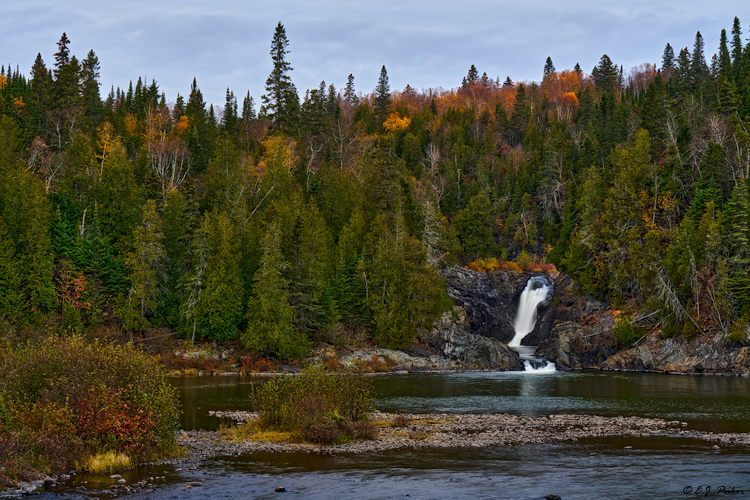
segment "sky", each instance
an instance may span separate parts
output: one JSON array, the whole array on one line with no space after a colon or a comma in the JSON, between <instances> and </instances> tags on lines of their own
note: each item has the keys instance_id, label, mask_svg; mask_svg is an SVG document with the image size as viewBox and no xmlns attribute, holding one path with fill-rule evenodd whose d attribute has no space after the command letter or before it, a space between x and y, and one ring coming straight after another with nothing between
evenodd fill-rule
<instances>
[{"instance_id":1,"label":"sky","mask_svg":"<svg viewBox=\"0 0 750 500\"><path fill-rule=\"evenodd\" d=\"M704 37L707 61L718 49L721 28L730 33L735 15L741 19L744 44L750 31L750 11L745 0L482 0L394 0L361 2L354 0L134 0L114 2L110 0L4 1L0 18L0 62L28 75L38 52L50 68L62 33L67 32L71 54L82 60L93 49L101 63L102 96L106 96L112 86L126 90L130 81L155 79L169 103L179 94L187 96L194 77L206 101L223 107L227 87L237 95L240 106L247 91L259 102L272 66L270 55L271 40L278 22L283 23L289 41L291 76L302 98L306 89L317 88L322 80L341 90L351 72L357 92L367 94L375 90L382 65L387 69L391 90L403 90L406 85L419 89L458 87L472 64L493 79L520 81L540 81L547 56L558 70L571 69L577 64L588 74L605 53L626 72L642 63L660 64L665 45L670 42L677 54L682 47L692 48L698 30Z\"/></svg>"}]
</instances>

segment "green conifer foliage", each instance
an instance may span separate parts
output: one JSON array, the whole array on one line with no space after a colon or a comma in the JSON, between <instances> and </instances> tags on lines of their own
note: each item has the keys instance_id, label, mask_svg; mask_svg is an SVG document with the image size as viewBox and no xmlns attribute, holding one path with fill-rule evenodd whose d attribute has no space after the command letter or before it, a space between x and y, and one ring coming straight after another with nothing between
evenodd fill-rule
<instances>
[{"instance_id":1,"label":"green conifer foliage","mask_svg":"<svg viewBox=\"0 0 750 500\"><path fill-rule=\"evenodd\" d=\"M203 277L203 286L195 312L199 337L224 342L238 337L238 326L244 316L244 288L241 276L240 263L242 254L236 229L226 212L219 213L213 212L205 216L200 229L207 239L209 252Z\"/></svg>"},{"instance_id":2,"label":"green conifer foliage","mask_svg":"<svg viewBox=\"0 0 750 500\"><path fill-rule=\"evenodd\" d=\"M253 292L248 302L247 315L247 330L242 336L242 342L244 346L259 352L267 352L287 358L299 358L309 350L308 338L295 327L295 311L289 302L288 283L282 273L289 265L283 258L281 251L281 229L277 222L271 222L261 242L262 254L260 266L254 278Z\"/></svg>"},{"instance_id":3,"label":"green conifer foliage","mask_svg":"<svg viewBox=\"0 0 750 500\"><path fill-rule=\"evenodd\" d=\"M166 260L166 251L163 245L163 225L154 200L148 200L143 208L142 222L133 233L133 249L127 256L125 261L131 286L129 293L123 308L123 314L127 327L136 330L141 330L149 326L148 320L159 305L162 298Z\"/></svg>"}]
</instances>

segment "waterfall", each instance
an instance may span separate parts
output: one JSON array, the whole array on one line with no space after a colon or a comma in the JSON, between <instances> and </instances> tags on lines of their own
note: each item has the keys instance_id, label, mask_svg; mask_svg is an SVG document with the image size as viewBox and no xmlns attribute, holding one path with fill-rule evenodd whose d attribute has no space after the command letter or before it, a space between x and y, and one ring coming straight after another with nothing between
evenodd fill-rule
<instances>
[{"instance_id":1,"label":"waterfall","mask_svg":"<svg viewBox=\"0 0 750 500\"><path fill-rule=\"evenodd\" d=\"M546 299L550 287L544 282L540 284L540 281L532 277L528 281L526 286L520 297L518 310L515 322L515 335L508 345L510 347L519 347L523 338L533 330L536 322L537 312L537 306Z\"/></svg>"},{"instance_id":2,"label":"waterfall","mask_svg":"<svg viewBox=\"0 0 750 500\"><path fill-rule=\"evenodd\" d=\"M534 357L534 347L522 346L521 342L535 327L538 306L547 298L550 287L544 280L532 277L528 282L519 299L519 305L515 322L515 334L508 346L518 352L524 364L524 372L531 373L551 373L556 371L555 365L547 360Z\"/></svg>"}]
</instances>

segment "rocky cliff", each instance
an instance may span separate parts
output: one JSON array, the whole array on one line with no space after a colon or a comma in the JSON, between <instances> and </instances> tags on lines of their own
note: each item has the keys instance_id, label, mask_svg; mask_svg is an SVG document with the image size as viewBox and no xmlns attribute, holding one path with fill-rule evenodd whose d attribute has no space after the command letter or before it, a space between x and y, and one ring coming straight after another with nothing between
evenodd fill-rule
<instances>
[{"instance_id":1,"label":"rocky cliff","mask_svg":"<svg viewBox=\"0 0 750 500\"><path fill-rule=\"evenodd\" d=\"M523 370L523 365L517 352L498 340L473 333L465 310L461 306L456 306L444 314L436 327L429 333L420 335L420 341L446 358L459 362L463 368L505 370Z\"/></svg>"},{"instance_id":2,"label":"rocky cliff","mask_svg":"<svg viewBox=\"0 0 750 500\"><path fill-rule=\"evenodd\" d=\"M535 354L555 362L559 370L595 369L623 371L642 371L691 374L750 374L750 331L741 342L733 343L728 341L723 333L701 336L688 341L681 337L663 339L659 330L654 331L631 347L624 345L617 340L612 332L616 314L610 311L599 311L577 321L559 322L553 328L550 337L540 344Z\"/></svg>"},{"instance_id":3,"label":"rocky cliff","mask_svg":"<svg viewBox=\"0 0 750 500\"><path fill-rule=\"evenodd\" d=\"M654 332L639 342L632 348L621 351L602 362L600 366L602 370L642 371L693 374L721 374L750 375L750 346L727 341L723 333L700 337L687 341L683 337L663 339L658 332Z\"/></svg>"},{"instance_id":4,"label":"rocky cliff","mask_svg":"<svg viewBox=\"0 0 750 500\"><path fill-rule=\"evenodd\" d=\"M443 270L443 276L446 281L448 294L455 303L465 309L470 319L472 333L495 339L507 344L515 334L514 324L520 297L530 278L538 277L551 287L547 299L538 306L536 327L522 341L523 345L537 345L549 336L555 322L569 320L571 316L571 310L578 297L577 288L573 280L561 273L545 274L538 273L497 271L489 273L481 273L455 266Z\"/></svg>"}]
</instances>

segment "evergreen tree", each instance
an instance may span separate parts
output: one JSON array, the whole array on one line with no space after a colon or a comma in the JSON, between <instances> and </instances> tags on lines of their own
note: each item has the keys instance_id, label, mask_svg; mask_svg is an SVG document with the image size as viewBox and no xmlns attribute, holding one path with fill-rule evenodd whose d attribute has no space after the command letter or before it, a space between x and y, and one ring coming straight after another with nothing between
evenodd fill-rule
<instances>
[{"instance_id":1,"label":"evergreen tree","mask_svg":"<svg viewBox=\"0 0 750 500\"><path fill-rule=\"evenodd\" d=\"M295 314L288 297L288 282L283 276L283 270L289 266L283 259L281 251L281 230L277 222L271 222L261 242L262 256L260 266L254 278L253 292L248 302L247 317L248 323L247 330L242 337L242 342L245 347L260 352L268 352L288 358L299 358L309 350L308 340L305 335L299 332L295 326Z\"/></svg>"},{"instance_id":2,"label":"evergreen tree","mask_svg":"<svg viewBox=\"0 0 750 500\"><path fill-rule=\"evenodd\" d=\"M272 128L291 134L295 131L297 115L299 107L299 100L296 89L289 74L293 69L285 56L290 52L287 48L289 43L287 39L284 26L279 22L276 28L272 41L270 52L273 64L273 69L266 81L266 93L262 97L261 114L270 118Z\"/></svg>"},{"instance_id":3,"label":"evergreen tree","mask_svg":"<svg viewBox=\"0 0 750 500\"><path fill-rule=\"evenodd\" d=\"M670 70L674 69L675 59L674 51L671 45L667 43L664 50L662 58L662 71Z\"/></svg>"},{"instance_id":4,"label":"evergreen tree","mask_svg":"<svg viewBox=\"0 0 750 500\"><path fill-rule=\"evenodd\" d=\"M163 245L163 227L161 219L156 210L155 200L148 200L143 208L143 217L141 225L133 231L133 249L126 258L126 264L131 285L128 297L122 313L127 327L136 330L142 330L148 326L148 319L160 304L164 279L163 274L166 262L166 251Z\"/></svg>"},{"instance_id":5,"label":"evergreen tree","mask_svg":"<svg viewBox=\"0 0 750 500\"><path fill-rule=\"evenodd\" d=\"M389 82L387 71L384 64L381 69L380 74L376 88L376 94L374 102L375 113L380 123L383 123L388 117L389 110L391 103L391 98Z\"/></svg>"},{"instance_id":6,"label":"evergreen tree","mask_svg":"<svg viewBox=\"0 0 750 500\"><path fill-rule=\"evenodd\" d=\"M545 63L543 71L543 80L545 79L551 74L555 72L555 68L553 63L551 59L552 58L548 56Z\"/></svg>"},{"instance_id":7,"label":"evergreen tree","mask_svg":"<svg viewBox=\"0 0 750 500\"><path fill-rule=\"evenodd\" d=\"M731 55L734 79L739 80L740 69L743 53L743 46L741 38L741 27L739 19L735 17L733 22L731 48L732 46Z\"/></svg>"},{"instance_id":8,"label":"evergreen tree","mask_svg":"<svg viewBox=\"0 0 750 500\"><path fill-rule=\"evenodd\" d=\"M727 79L731 79L733 75L732 64L730 55L727 44L727 37L726 30L722 29L720 38L720 42L718 58L718 75L719 75Z\"/></svg>"},{"instance_id":9,"label":"evergreen tree","mask_svg":"<svg viewBox=\"0 0 750 500\"><path fill-rule=\"evenodd\" d=\"M468 73L465 79L466 83L472 83L478 81L479 77L478 71L475 66L475 65L472 64L468 71Z\"/></svg>"},{"instance_id":10,"label":"evergreen tree","mask_svg":"<svg viewBox=\"0 0 750 500\"><path fill-rule=\"evenodd\" d=\"M613 64L610 58L605 53L601 58L599 63L592 71L592 75L597 91L608 91L613 93L617 89L619 77L617 71L617 66Z\"/></svg>"},{"instance_id":11,"label":"evergreen tree","mask_svg":"<svg viewBox=\"0 0 750 500\"><path fill-rule=\"evenodd\" d=\"M698 90L703 88L708 74L708 69L704 53L704 40L699 30L696 34L690 65L690 84L692 90Z\"/></svg>"},{"instance_id":12,"label":"evergreen tree","mask_svg":"<svg viewBox=\"0 0 750 500\"><path fill-rule=\"evenodd\" d=\"M29 138L44 135L47 121L47 114L51 108L53 93L52 87L53 81L49 71L46 66L40 54L38 53L32 68L29 95L25 114Z\"/></svg>"},{"instance_id":13,"label":"evergreen tree","mask_svg":"<svg viewBox=\"0 0 750 500\"><path fill-rule=\"evenodd\" d=\"M347 78L347 83L345 87L344 98L343 100L347 108L347 109L351 109L358 104L358 98L356 94L354 82L354 76L350 73Z\"/></svg>"},{"instance_id":14,"label":"evergreen tree","mask_svg":"<svg viewBox=\"0 0 750 500\"><path fill-rule=\"evenodd\" d=\"M237 327L243 317L244 309L243 286L240 269L241 251L240 242L233 223L225 212L219 213L214 212L205 215L200 230L207 238L209 254L203 278L203 286L195 313L198 332L201 337L213 340L224 341L235 339L238 333Z\"/></svg>"},{"instance_id":15,"label":"evergreen tree","mask_svg":"<svg viewBox=\"0 0 750 500\"><path fill-rule=\"evenodd\" d=\"M99 59L91 49L82 63L81 69L82 87L82 96L85 115L89 122L90 130L94 130L98 125L104 110L101 102L99 76L100 66Z\"/></svg>"}]
</instances>

